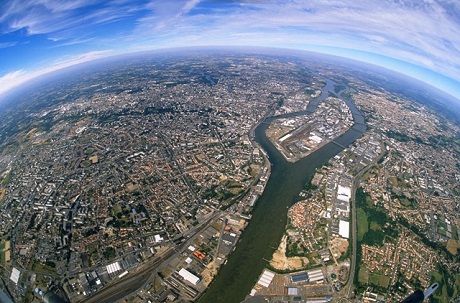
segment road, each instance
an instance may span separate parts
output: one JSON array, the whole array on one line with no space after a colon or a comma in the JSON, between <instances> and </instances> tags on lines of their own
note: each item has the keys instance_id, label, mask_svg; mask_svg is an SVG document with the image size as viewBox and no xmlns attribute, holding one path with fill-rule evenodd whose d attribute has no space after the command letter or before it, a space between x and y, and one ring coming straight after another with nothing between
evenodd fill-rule
<instances>
[{"instance_id":1,"label":"road","mask_svg":"<svg viewBox=\"0 0 460 303\"><path fill-rule=\"evenodd\" d=\"M351 197L351 201L352 221L351 219L352 227L351 225L352 233L352 256L350 264L350 269L348 283L347 282L348 287L346 297L350 299L350 294L352 289L356 267L357 247L357 222L356 199L356 191L361 179L362 175L360 172L354 180Z\"/></svg>"},{"instance_id":2,"label":"road","mask_svg":"<svg viewBox=\"0 0 460 303\"><path fill-rule=\"evenodd\" d=\"M78 302L93 303L109 303L116 302L136 292L137 291L150 281L155 274L157 269L173 257L180 254L180 252L188 246L193 238L195 236L208 226L215 219L219 216L227 213L225 212L217 211L204 222L188 231L184 236L189 238L189 240L182 243L177 247L168 249L160 256L155 257L147 263L141 265L133 271L121 279L109 284L88 298L87 298Z\"/></svg>"},{"instance_id":3,"label":"road","mask_svg":"<svg viewBox=\"0 0 460 303\"><path fill-rule=\"evenodd\" d=\"M79 302L94 303L109 303L118 301L142 287L151 277L155 273L155 269L159 267L163 262L175 254L175 250L171 248L164 252L162 256L158 256L154 258L149 262L140 266L137 270L130 273L120 280L113 284L110 284L88 298L86 298Z\"/></svg>"},{"instance_id":4,"label":"road","mask_svg":"<svg viewBox=\"0 0 460 303\"><path fill-rule=\"evenodd\" d=\"M352 236L352 256L350 266L349 278L347 283L348 289L347 288L346 298L350 298L351 291L353 288L355 273L356 269L357 247L357 219L356 196L356 192L361 180L362 176L366 172L372 167L384 156L385 152L385 146L381 143L381 152L377 158L376 158L359 172L354 179L353 184L351 195L351 206L352 218L351 222Z\"/></svg>"}]
</instances>

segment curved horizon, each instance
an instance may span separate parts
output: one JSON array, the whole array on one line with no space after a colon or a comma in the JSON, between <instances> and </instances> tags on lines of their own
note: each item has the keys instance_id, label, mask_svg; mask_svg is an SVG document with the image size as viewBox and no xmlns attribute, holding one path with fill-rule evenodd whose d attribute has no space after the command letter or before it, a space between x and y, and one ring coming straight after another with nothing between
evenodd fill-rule
<instances>
[{"instance_id":1,"label":"curved horizon","mask_svg":"<svg viewBox=\"0 0 460 303\"><path fill-rule=\"evenodd\" d=\"M0 102L2 102L2 98L6 96L10 93L20 93L23 88L27 89L28 85L37 81L46 80L47 77L52 76L54 72L66 71L66 69L86 64L90 65L99 61L106 59L116 59L125 56L141 55L147 52L157 53L161 54L168 51L179 51L189 49L216 49L237 48L244 51L250 49L257 48L260 50L276 50L281 52L298 51L304 53L308 58L308 54L313 54L327 56L331 56L342 59L351 64L356 63L362 63L371 65L377 68L382 68L402 75L410 79L414 79L422 82L449 95L458 101L458 105L460 105L460 94L455 94L455 89L460 89L460 83L444 76L411 64L406 63L393 59L379 56L384 60L390 64L377 64L371 60L360 60L355 56L340 56L333 52L320 52L312 49L290 48L271 47L259 46L219 46L210 45L206 46L193 46L185 47L163 48L141 51L113 54L105 56L97 56L87 58L82 55L82 60L76 60L71 62L42 69L27 75L23 79L18 85L2 91L0 87ZM445 84L448 83L454 88L454 91L448 91L434 85L432 81L427 80L423 77L415 77L411 74L405 73L400 69L394 69L390 68L391 64L396 65L403 66L409 69L430 75L433 79ZM376 55L368 54L369 58ZM358 55L359 52L352 52Z\"/></svg>"},{"instance_id":2,"label":"curved horizon","mask_svg":"<svg viewBox=\"0 0 460 303\"><path fill-rule=\"evenodd\" d=\"M93 1L87 0L69 1L45 0L41 1L23 0L12 0L0 5L0 95L12 89L48 73L81 63L116 55L171 48L195 46L249 46L282 48L309 51L351 59L386 68L424 82L460 100L460 3L448 0L369 1L359 0L352 3L344 0L280 1L182 0L166 3L154 0L118 1Z\"/></svg>"}]
</instances>

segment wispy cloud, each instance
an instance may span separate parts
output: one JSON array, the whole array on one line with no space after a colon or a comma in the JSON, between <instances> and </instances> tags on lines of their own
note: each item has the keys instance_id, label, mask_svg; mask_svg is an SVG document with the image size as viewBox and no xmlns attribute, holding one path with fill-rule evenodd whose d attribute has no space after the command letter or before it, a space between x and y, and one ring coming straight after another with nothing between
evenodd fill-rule
<instances>
[{"instance_id":1,"label":"wispy cloud","mask_svg":"<svg viewBox=\"0 0 460 303\"><path fill-rule=\"evenodd\" d=\"M113 22L127 17L132 15L144 6L138 1L131 3L124 1L113 1L109 2L105 1L79 0L72 1L72 0L61 1L51 0L27 0L23 1L13 0L0 5L0 21L1 25L0 29L4 34L14 32L21 29L26 31L28 35L50 34L61 37L60 39L72 38L73 35L77 35L86 30L90 34L95 31L93 26Z\"/></svg>"},{"instance_id":2,"label":"wispy cloud","mask_svg":"<svg viewBox=\"0 0 460 303\"><path fill-rule=\"evenodd\" d=\"M73 38L75 39L66 40L68 41L64 42L54 45L53 48L67 46L79 44L83 44L92 41L93 41L97 38ZM62 39L56 38L57 39L49 38L56 42L61 40Z\"/></svg>"},{"instance_id":3,"label":"wispy cloud","mask_svg":"<svg viewBox=\"0 0 460 303\"><path fill-rule=\"evenodd\" d=\"M201 0L192 0L184 1L180 0L176 1L171 1L153 0L146 6L149 12L147 16L143 17L138 20L138 33L151 33L166 29L165 32L169 31L167 27L172 27L176 24L183 22L187 15Z\"/></svg>"},{"instance_id":4,"label":"wispy cloud","mask_svg":"<svg viewBox=\"0 0 460 303\"><path fill-rule=\"evenodd\" d=\"M1 42L0 44L0 48L6 48L11 47L17 45L17 42Z\"/></svg>"},{"instance_id":5,"label":"wispy cloud","mask_svg":"<svg viewBox=\"0 0 460 303\"><path fill-rule=\"evenodd\" d=\"M111 50L105 50L101 51L95 51L79 54L74 56L70 56L66 58L62 58L56 61L51 65L45 68L33 71L28 71L23 69L11 72L1 77L0 78L0 95L30 80L54 71L56 71L67 67L86 62L106 57L112 54L114 52Z\"/></svg>"},{"instance_id":6,"label":"wispy cloud","mask_svg":"<svg viewBox=\"0 0 460 303\"><path fill-rule=\"evenodd\" d=\"M159 40L168 45L181 45L181 37L194 37L193 42L198 45L207 44L247 44L281 46L294 43L317 44L367 51L399 59L429 68L460 80L460 70L458 65L460 55L460 2L452 0L414 0L402 1L358 0L354 1L336 0L284 1L242 1L237 5L230 1L231 9L226 10L216 6L202 14L181 13L181 5L169 5L153 2L151 6L151 14L140 19L136 34L143 36L145 41L150 37L153 41L152 45L158 45ZM188 12L202 3L192 1Z\"/></svg>"},{"instance_id":7,"label":"wispy cloud","mask_svg":"<svg viewBox=\"0 0 460 303\"><path fill-rule=\"evenodd\" d=\"M460 0L353 0L246 0L242 1L224 0L110 0L11 0L0 3L0 33L23 31L29 36L39 35L54 43L54 47L75 45L84 46L88 49L101 48L142 50L163 47L202 45L253 45L281 47L295 45L306 48L317 45L340 49L348 49L368 52L401 60L427 68L460 81ZM112 28L107 33L104 26L130 19L130 24ZM0 49L10 47L15 41L0 41Z\"/></svg>"}]
</instances>

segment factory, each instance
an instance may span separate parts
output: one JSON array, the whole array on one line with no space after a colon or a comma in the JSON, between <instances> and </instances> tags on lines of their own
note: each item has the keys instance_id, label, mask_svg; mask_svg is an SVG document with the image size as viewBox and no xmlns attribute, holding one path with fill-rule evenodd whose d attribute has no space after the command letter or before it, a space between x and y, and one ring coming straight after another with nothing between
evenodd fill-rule
<instances>
[{"instance_id":1,"label":"factory","mask_svg":"<svg viewBox=\"0 0 460 303\"><path fill-rule=\"evenodd\" d=\"M321 269L319 269L315 270L307 271L308 279L309 282L312 283L319 283L323 282L324 278L324 277L323 273Z\"/></svg>"},{"instance_id":2,"label":"factory","mask_svg":"<svg viewBox=\"0 0 460 303\"><path fill-rule=\"evenodd\" d=\"M290 277L292 283L297 283L295 284L302 283L316 283L318 284L323 282L324 281L324 277L323 273L321 269L318 269L314 270L310 270L310 271L293 274Z\"/></svg>"}]
</instances>

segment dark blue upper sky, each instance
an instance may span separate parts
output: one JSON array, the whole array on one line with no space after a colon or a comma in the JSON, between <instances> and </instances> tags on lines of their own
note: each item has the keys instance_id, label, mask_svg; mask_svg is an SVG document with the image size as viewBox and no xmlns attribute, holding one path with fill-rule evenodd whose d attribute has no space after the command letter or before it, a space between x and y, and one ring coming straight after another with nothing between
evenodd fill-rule
<instances>
[{"instance_id":1,"label":"dark blue upper sky","mask_svg":"<svg viewBox=\"0 0 460 303\"><path fill-rule=\"evenodd\" d=\"M426 82L460 98L460 0L292 0L274 1L266 0L239 1L221 0L162 0L158 1L138 0L116 0L108 1L86 0L5 0L0 2L0 94L30 79L51 71L75 64L117 54L161 48L208 45L247 45L279 47L310 50L359 60L390 68Z\"/></svg>"}]
</instances>

